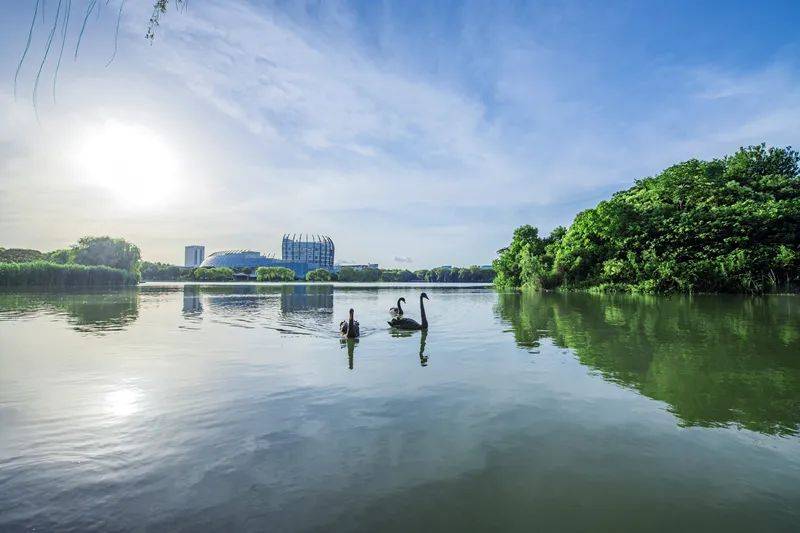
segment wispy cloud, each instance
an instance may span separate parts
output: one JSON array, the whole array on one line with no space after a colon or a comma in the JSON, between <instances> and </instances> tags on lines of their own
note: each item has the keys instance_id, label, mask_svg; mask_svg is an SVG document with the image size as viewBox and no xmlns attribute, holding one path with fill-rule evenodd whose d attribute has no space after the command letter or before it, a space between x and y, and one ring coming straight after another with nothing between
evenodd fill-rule
<instances>
[{"instance_id":1,"label":"wispy cloud","mask_svg":"<svg viewBox=\"0 0 800 533\"><path fill-rule=\"evenodd\" d=\"M66 220L81 220L63 230L80 233L86 218L103 223L107 231L136 237L158 259L176 258L181 240L205 242L210 248L242 246L275 252L282 231L332 233L339 254L365 261L404 263L410 254L419 265L487 263L518 224L531 222L547 231L608 194L677 161L694 157L713 157L750 143L793 144L800 115L800 69L788 53L747 66L720 62L709 56L675 58L668 54L636 55L630 44L649 37L617 31L635 23L625 10L596 12L588 3L534 10L503 5L488 11L479 5L435 6L417 13L413 4L363 6L330 1L314 7L227 0L194 1L185 13L170 13L152 46L142 46L142 23L149 13L146 3L131 3L115 63L106 71L104 47L87 40L86 57L64 74L59 106L45 108L42 127L11 101L0 102L0 164L3 207L13 205L0 222L0 241L21 235L35 243L37 234L49 231L26 215L42 204ZM79 188L55 156L73 131L109 117L156 127L181 155L190 189L170 211L139 216L124 213L102 200L78 208L56 196L95 194ZM594 20L589 37L583 25Z\"/></svg>"}]
</instances>

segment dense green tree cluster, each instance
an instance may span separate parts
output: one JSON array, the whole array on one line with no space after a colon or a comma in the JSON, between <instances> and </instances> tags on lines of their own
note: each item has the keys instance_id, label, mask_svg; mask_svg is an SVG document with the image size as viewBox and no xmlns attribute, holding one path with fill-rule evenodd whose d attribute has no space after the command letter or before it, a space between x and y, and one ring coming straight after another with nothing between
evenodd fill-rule
<instances>
[{"instance_id":1,"label":"dense green tree cluster","mask_svg":"<svg viewBox=\"0 0 800 533\"><path fill-rule=\"evenodd\" d=\"M387 282L412 282L422 280L414 273L405 269L382 269L380 275L380 281Z\"/></svg>"},{"instance_id":2,"label":"dense green tree cluster","mask_svg":"<svg viewBox=\"0 0 800 533\"><path fill-rule=\"evenodd\" d=\"M0 286L7 287L17 287L21 286L54 288L75 287L102 287L132 285L137 283L138 278L134 273L124 270L101 265L91 266L72 264L58 264L45 261L35 261L22 263L0 263Z\"/></svg>"},{"instance_id":3,"label":"dense green tree cluster","mask_svg":"<svg viewBox=\"0 0 800 533\"><path fill-rule=\"evenodd\" d=\"M74 285L78 286L110 284L129 284L131 279L139 280L140 251L138 247L122 239L111 238L106 236L96 237L87 236L82 238L74 245L69 248L45 253L35 250L23 249L0 249L0 266L4 267L4 284L11 285L64 287ZM102 269L97 270L74 268L51 268L46 265L57 267L89 266L104 267L123 271L125 275L122 279ZM24 264L28 266L16 269L9 265Z\"/></svg>"},{"instance_id":4,"label":"dense green tree cluster","mask_svg":"<svg viewBox=\"0 0 800 533\"><path fill-rule=\"evenodd\" d=\"M75 263L86 265L103 265L128 271L134 273L138 272L138 264L141 257L139 247L122 239L102 236L100 237L83 237L72 248Z\"/></svg>"},{"instance_id":5,"label":"dense green tree cluster","mask_svg":"<svg viewBox=\"0 0 800 533\"><path fill-rule=\"evenodd\" d=\"M768 148L761 145L741 149L731 156L711 161L692 160L670 167L657 176L640 180L632 187L579 214L568 229L558 228L545 238L540 238L536 228L527 225L517 229L510 245L500 251L494 265L497 272L496 285L503 287L555 288L559 287L594 288L648 292L739 292L756 293L779 290L796 290L800 282L800 177L798 173L799 154L789 148Z\"/></svg>"},{"instance_id":6,"label":"dense green tree cluster","mask_svg":"<svg viewBox=\"0 0 800 533\"><path fill-rule=\"evenodd\" d=\"M194 279L194 269L190 267L184 267L157 262L151 262L143 261L140 265L140 270L142 279L148 281L177 281Z\"/></svg>"},{"instance_id":7,"label":"dense green tree cluster","mask_svg":"<svg viewBox=\"0 0 800 533\"><path fill-rule=\"evenodd\" d=\"M234 279L234 273L232 269L225 267L203 267L194 269L193 274L194 279L198 281L229 281Z\"/></svg>"},{"instance_id":8,"label":"dense green tree cluster","mask_svg":"<svg viewBox=\"0 0 800 533\"><path fill-rule=\"evenodd\" d=\"M495 275L494 269L483 269L477 266L463 267L441 267L419 270L413 272L405 269L362 269L342 268L338 273L338 280L350 282L436 282L445 283L468 282L491 283Z\"/></svg>"},{"instance_id":9,"label":"dense green tree cluster","mask_svg":"<svg viewBox=\"0 0 800 533\"><path fill-rule=\"evenodd\" d=\"M371 268L358 269L345 267L338 270L337 277L338 281L347 282L376 282L380 280L381 273L381 269Z\"/></svg>"},{"instance_id":10,"label":"dense green tree cluster","mask_svg":"<svg viewBox=\"0 0 800 533\"><path fill-rule=\"evenodd\" d=\"M333 278L331 273L327 270L319 268L309 271L306 275L306 281L315 282L327 282L332 281Z\"/></svg>"},{"instance_id":11,"label":"dense green tree cluster","mask_svg":"<svg viewBox=\"0 0 800 533\"><path fill-rule=\"evenodd\" d=\"M31 249L11 248L8 249L0 248L0 263L15 263L39 261L46 259L46 255L39 251Z\"/></svg>"},{"instance_id":12,"label":"dense green tree cluster","mask_svg":"<svg viewBox=\"0 0 800 533\"><path fill-rule=\"evenodd\" d=\"M481 268L475 265L468 267L438 267L428 270L419 270L414 273L418 280L428 282L451 283L465 282L476 283L491 283L495 277L495 271L492 269Z\"/></svg>"},{"instance_id":13,"label":"dense green tree cluster","mask_svg":"<svg viewBox=\"0 0 800 533\"><path fill-rule=\"evenodd\" d=\"M256 271L257 281L292 281L296 278L293 270L283 267L259 267Z\"/></svg>"}]
</instances>

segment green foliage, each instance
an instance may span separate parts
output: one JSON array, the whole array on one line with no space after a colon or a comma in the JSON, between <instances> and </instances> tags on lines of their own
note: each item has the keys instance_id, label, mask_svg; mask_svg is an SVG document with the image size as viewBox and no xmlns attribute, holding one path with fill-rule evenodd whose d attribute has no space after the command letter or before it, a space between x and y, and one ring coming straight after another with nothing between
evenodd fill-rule
<instances>
[{"instance_id":1,"label":"green foliage","mask_svg":"<svg viewBox=\"0 0 800 533\"><path fill-rule=\"evenodd\" d=\"M230 281L234 279L234 273L232 269L225 267L203 267L194 269L193 276L196 281Z\"/></svg>"},{"instance_id":2,"label":"green foliage","mask_svg":"<svg viewBox=\"0 0 800 533\"><path fill-rule=\"evenodd\" d=\"M8 249L0 248L0 263L18 263L38 261L46 259L45 254L37 250L30 249L10 248Z\"/></svg>"},{"instance_id":3,"label":"green foliage","mask_svg":"<svg viewBox=\"0 0 800 533\"><path fill-rule=\"evenodd\" d=\"M138 273L138 265L141 255L138 247L122 239L105 236L99 237L86 236L80 239L77 244L73 246L74 262L78 264L89 265L104 265L114 268L122 269L134 273Z\"/></svg>"},{"instance_id":4,"label":"green foliage","mask_svg":"<svg viewBox=\"0 0 800 533\"><path fill-rule=\"evenodd\" d=\"M173 281L190 280L194 278L192 267L185 267L156 262L151 262L143 261L140 265L140 271L142 279L148 281Z\"/></svg>"},{"instance_id":5,"label":"green foliage","mask_svg":"<svg viewBox=\"0 0 800 533\"><path fill-rule=\"evenodd\" d=\"M558 286L641 292L733 292L756 293L780 290L796 290L800 282L800 178L798 174L799 154L791 149L770 148L760 145L741 149L732 156L708 162L693 160L670 167L657 176L637 181L633 187L578 214L568 230L557 229L547 239L540 239L535 227L523 226L517 230L510 246L500 251L494 265L498 273L495 283L500 287L554 288Z\"/></svg>"},{"instance_id":6,"label":"green foliage","mask_svg":"<svg viewBox=\"0 0 800 533\"><path fill-rule=\"evenodd\" d=\"M432 269L424 269L413 272L405 269L364 269L360 270L344 267L338 272L338 281L361 282L417 282L421 281L445 283L452 282L468 282L491 283L495 276L494 269L483 269L474 265L469 267L439 267Z\"/></svg>"},{"instance_id":7,"label":"green foliage","mask_svg":"<svg viewBox=\"0 0 800 533\"><path fill-rule=\"evenodd\" d=\"M45 254L45 260L53 263L62 264L75 263L74 258L75 254L73 249L60 249L49 252Z\"/></svg>"},{"instance_id":8,"label":"green foliage","mask_svg":"<svg viewBox=\"0 0 800 533\"><path fill-rule=\"evenodd\" d=\"M312 282L327 282L332 281L333 278L331 273L324 269L321 268L309 271L306 275L306 280Z\"/></svg>"},{"instance_id":9,"label":"green foliage","mask_svg":"<svg viewBox=\"0 0 800 533\"><path fill-rule=\"evenodd\" d=\"M407 282L420 281L420 279L411 271L404 269L382 269L380 276L380 281L385 282Z\"/></svg>"},{"instance_id":10,"label":"green foliage","mask_svg":"<svg viewBox=\"0 0 800 533\"><path fill-rule=\"evenodd\" d=\"M337 274L339 281L346 282L375 282L380 280L381 274L380 269L371 268L359 269L344 267Z\"/></svg>"},{"instance_id":11,"label":"green foliage","mask_svg":"<svg viewBox=\"0 0 800 533\"><path fill-rule=\"evenodd\" d=\"M283 267L259 267L256 271L257 281L292 281L296 278L293 270Z\"/></svg>"},{"instance_id":12,"label":"green foliage","mask_svg":"<svg viewBox=\"0 0 800 533\"><path fill-rule=\"evenodd\" d=\"M55 288L78 287L105 287L133 285L138 281L136 275L126 270L111 268L107 266L88 266L73 264L62 265L43 261L35 261L24 263L0 263L0 286L7 287L40 287Z\"/></svg>"},{"instance_id":13,"label":"green foliage","mask_svg":"<svg viewBox=\"0 0 800 533\"><path fill-rule=\"evenodd\" d=\"M549 289L558 286L561 282L561 275L553 270L556 252L567 230L560 226L554 229L548 237L542 239L538 235L538 229L526 224L515 231L511 244L498 252L499 256L492 264L497 274L494 280L495 285L502 288L510 288L527 286L539 289Z\"/></svg>"}]
</instances>

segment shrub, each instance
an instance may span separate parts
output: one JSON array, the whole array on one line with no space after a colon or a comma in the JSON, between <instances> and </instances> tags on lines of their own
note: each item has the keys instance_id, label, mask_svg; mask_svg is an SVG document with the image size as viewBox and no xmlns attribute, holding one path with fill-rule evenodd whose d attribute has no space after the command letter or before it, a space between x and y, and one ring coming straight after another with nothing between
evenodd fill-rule
<instances>
[{"instance_id":1,"label":"shrub","mask_svg":"<svg viewBox=\"0 0 800 533\"><path fill-rule=\"evenodd\" d=\"M313 282L325 282L332 281L332 276L330 272L321 268L320 268L310 271L306 275L306 280Z\"/></svg>"},{"instance_id":2,"label":"shrub","mask_svg":"<svg viewBox=\"0 0 800 533\"><path fill-rule=\"evenodd\" d=\"M233 280L234 274L232 269L225 267L205 267L201 268L194 269L194 279L200 281L228 281Z\"/></svg>"},{"instance_id":3,"label":"shrub","mask_svg":"<svg viewBox=\"0 0 800 533\"><path fill-rule=\"evenodd\" d=\"M256 271L257 281L292 281L296 278L293 270L283 267L259 267Z\"/></svg>"},{"instance_id":4,"label":"shrub","mask_svg":"<svg viewBox=\"0 0 800 533\"><path fill-rule=\"evenodd\" d=\"M76 287L110 287L134 285L138 282L135 274L122 269L118 269L105 266L90 266L71 264L64 265L42 261L21 263L0 263L0 286L9 287L42 287L53 288Z\"/></svg>"}]
</instances>

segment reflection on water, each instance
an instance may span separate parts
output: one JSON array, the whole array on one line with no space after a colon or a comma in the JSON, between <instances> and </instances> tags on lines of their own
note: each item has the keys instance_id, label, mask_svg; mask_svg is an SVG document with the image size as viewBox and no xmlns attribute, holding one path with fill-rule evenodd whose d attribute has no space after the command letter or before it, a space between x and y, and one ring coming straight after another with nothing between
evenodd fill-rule
<instances>
[{"instance_id":1,"label":"reflection on water","mask_svg":"<svg viewBox=\"0 0 800 533\"><path fill-rule=\"evenodd\" d=\"M283 314L287 315L291 313L306 312L318 314L328 314L333 312L333 286L329 285L289 285L280 287L281 293L281 310Z\"/></svg>"},{"instance_id":2,"label":"reflection on water","mask_svg":"<svg viewBox=\"0 0 800 533\"><path fill-rule=\"evenodd\" d=\"M348 370L354 370L354 357L355 347L358 345L359 339L341 339L340 342L342 348L346 348L347 352L348 362Z\"/></svg>"},{"instance_id":3,"label":"reflection on water","mask_svg":"<svg viewBox=\"0 0 800 533\"><path fill-rule=\"evenodd\" d=\"M65 316L76 331L88 333L101 334L105 332L122 330L137 319L139 312L139 293L134 290L127 290L109 294L105 293L39 292L12 293L0 292L0 320L15 320L46 314Z\"/></svg>"},{"instance_id":4,"label":"reflection on water","mask_svg":"<svg viewBox=\"0 0 800 533\"><path fill-rule=\"evenodd\" d=\"M337 333L331 330L333 322L333 287L329 285L210 285L206 286L193 284L183 286L183 316L190 321L195 321L202 317L205 309L210 311L215 321L242 328L252 328L263 327L276 330L286 334L310 335L331 337Z\"/></svg>"},{"instance_id":5,"label":"reflection on water","mask_svg":"<svg viewBox=\"0 0 800 533\"><path fill-rule=\"evenodd\" d=\"M667 403L684 425L712 427L732 424L763 433L783 435L797 434L800 423L800 331L797 316L798 300L794 297L751 298L728 296L705 296L662 298L650 296L524 293L499 295L497 313L510 323L518 346L537 349L543 339L552 339L557 346L573 350L581 363L597 371L607 380L635 389L648 397Z\"/></svg>"},{"instance_id":6,"label":"reflection on water","mask_svg":"<svg viewBox=\"0 0 800 533\"><path fill-rule=\"evenodd\" d=\"M800 520L800 310L797 297L742 298L736 297L659 298L557 294L499 294L485 288L427 287L430 331L393 331L387 327L388 309L401 296L412 298L420 288L292 285L175 285L106 293L0 293L0 530L149 531L586 531L655 530L794 531ZM363 334L357 342L340 338L336 325L353 307Z\"/></svg>"},{"instance_id":7,"label":"reflection on water","mask_svg":"<svg viewBox=\"0 0 800 533\"><path fill-rule=\"evenodd\" d=\"M184 316L188 318L194 318L203 314L203 308L200 287L199 285L185 285L183 288L183 306L182 311Z\"/></svg>"},{"instance_id":8,"label":"reflection on water","mask_svg":"<svg viewBox=\"0 0 800 533\"><path fill-rule=\"evenodd\" d=\"M426 367L428 364L429 357L424 353L428 334L427 330L418 331L390 329L389 332L390 336L396 338L407 338L415 336L419 336L419 350L418 354L419 356L420 366Z\"/></svg>"}]
</instances>

